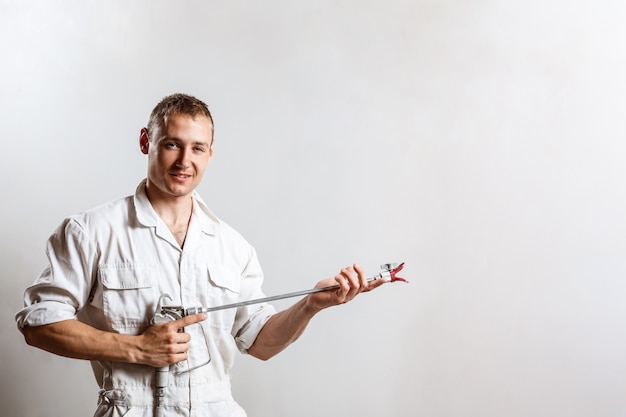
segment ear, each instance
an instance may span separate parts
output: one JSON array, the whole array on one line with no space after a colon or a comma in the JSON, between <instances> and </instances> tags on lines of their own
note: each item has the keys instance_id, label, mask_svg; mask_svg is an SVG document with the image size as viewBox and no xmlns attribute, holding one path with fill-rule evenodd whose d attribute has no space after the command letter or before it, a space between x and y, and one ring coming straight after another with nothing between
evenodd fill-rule
<instances>
[{"instance_id":1,"label":"ear","mask_svg":"<svg viewBox=\"0 0 626 417\"><path fill-rule=\"evenodd\" d=\"M144 154L148 154L149 146L149 136L146 128L142 128L140 132L139 144L140 146L141 152Z\"/></svg>"}]
</instances>

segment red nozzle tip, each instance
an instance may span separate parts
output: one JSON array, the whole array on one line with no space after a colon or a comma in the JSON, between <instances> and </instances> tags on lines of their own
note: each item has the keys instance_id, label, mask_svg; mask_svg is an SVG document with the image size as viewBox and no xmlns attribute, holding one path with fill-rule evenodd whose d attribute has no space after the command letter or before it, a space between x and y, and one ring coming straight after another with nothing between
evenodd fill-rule
<instances>
[{"instance_id":1,"label":"red nozzle tip","mask_svg":"<svg viewBox=\"0 0 626 417\"><path fill-rule=\"evenodd\" d=\"M409 281L403 278L399 277L396 276L397 273L402 270L404 266L404 261L397 266L397 267L390 271L391 281L392 282L400 281L408 283Z\"/></svg>"}]
</instances>

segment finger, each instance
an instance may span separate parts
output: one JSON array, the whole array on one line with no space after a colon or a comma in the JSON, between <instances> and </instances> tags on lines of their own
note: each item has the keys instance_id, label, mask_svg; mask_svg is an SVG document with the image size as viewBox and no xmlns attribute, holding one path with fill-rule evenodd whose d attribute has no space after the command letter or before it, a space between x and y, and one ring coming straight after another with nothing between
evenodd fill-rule
<instances>
[{"instance_id":1,"label":"finger","mask_svg":"<svg viewBox=\"0 0 626 417\"><path fill-rule=\"evenodd\" d=\"M167 342L172 345L178 345L177 349L183 348L179 345L183 345L188 343L191 339L191 335L185 332L181 331L176 331L178 332L170 333Z\"/></svg>"},{"instance_id":2,"label":"finger","mask_svg":"<svg viewBox=\"0 0 626 417\"><path fill-rule=\"evenodd\" d=\"M367 276L366 275L364 269L359 266L356 262L353 266L353 270L357 273L358 277L358 279L362 288L367 288L368 286Z\"/></svg>"},{"instance_id":3,"label":"finger","mask_svg":"<svg viewBox=\"0 0 626 417\"><path fill-rule=\"evenodd\" d=\"M165 356L165 360L167 364L173 364L178 363L184 361L188 359L188 353L186 352L182 352L178 353L172 353L168 354Z\"/></svg>"},{"instance_id":4,"label":"finger","mask_svg":"<svg viewBox=\"0 0 626 417\"><path fill-rule=\"evenodd\" d=\"M357 281L354 275L354 270L352 266L348 267L346 267L341 269L340 273L344 278L351 288L353 288L357 282Z\"/></svg>"},{"instance_id":5,"label":"finger","mask_svg":"<svg viewBox=\"0 0 626 417\"><path fill-rule=\"evenodd\" d=\"M347 292L345 296L345 301L348 301L352 299L360 292L361 288L361 284L357 276L355 276L354 270L352 266L341 269L341 273L344 277L349 287Z\"/></svg>"},{"instance_id":6,"label":"finger","mask_svg":"<svg viewBox=\"0 0 626 417\"><path fill-rule=\"evenodd\" d=\"M363 292L367 292L379 287L385 283L384 279L377 279L370 281L367 283L367 287L363 290Z\"/></svg>"},{"instance_id":7,"label":"finger","mask_svg":"<svg viewBox=\"0 0 626 417\"><path fill-rule=\"evenodd\" d=\"M347 295L350 290L350 286L348 282L346 277L340 272L340 273L336 275L334 279L337 283L339 288L335 292L336 301L339 303L344 303Z\"/></svg>"},{"instance_id":8,"label":"finger","mask_svg":"<svg viewBox=\"0 0 626 417\"><path fill-rule=\"evenodd\" d=\"M206 314L202 313L198 313L200 314L197 314L186 316L180 319L178 319L172 322L175 329L181 329L192 324L194 324L202 321L206 319Z\"/></svg>"},{"instance_id":9,"label":"finger","mask_svg":"<svg viewBox=\"0 0 626 417\"><path fill-rule=\"evenodd\" d=\"M348 291L350 287L347 279L341 272L335 276L334 279L337 283L339 286L339 291L344 293Z\"/></svg>"}]
</instances>

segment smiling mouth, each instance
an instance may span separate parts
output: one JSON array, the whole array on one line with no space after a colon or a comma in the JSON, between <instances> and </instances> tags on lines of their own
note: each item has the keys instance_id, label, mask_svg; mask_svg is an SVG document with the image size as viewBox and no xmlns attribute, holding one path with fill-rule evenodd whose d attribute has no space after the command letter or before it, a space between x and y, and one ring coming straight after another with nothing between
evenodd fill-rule
<instances>
[{"instance_id":1,"label":"smiling mouth","mask_svg":"<svg viewBox=\"0 0 626 417\"><path fill-rule=\"evenodd\" d=\"M188 174L178 173L171 173L170 175L174 177L174 178L183 179L183 180L191 177L192 176Z\"/></svg>"}]
</instances>

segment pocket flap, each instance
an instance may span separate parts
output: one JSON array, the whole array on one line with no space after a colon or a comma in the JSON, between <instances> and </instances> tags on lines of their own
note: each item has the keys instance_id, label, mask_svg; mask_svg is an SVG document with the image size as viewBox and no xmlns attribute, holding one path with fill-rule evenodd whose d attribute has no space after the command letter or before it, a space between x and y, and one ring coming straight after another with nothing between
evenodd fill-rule
<instances>
[{"instance_id":1,"label":"pocket flap","mask_svg":"<svg viewBox=\"0 0 626 417\"><path fill-rule=\"evenodd\" d=\"M240 290L241 282L241 278L239 273L233 268L226 267L222 266L209 266L208 269L209 279L215 286L226 289L235 293L239 294Z\"/></svg>"},{"instance_id":2,"label":"pocket flap","mask_svg":"<svg viewBox=\"0 0 626 417\"><path fill-rule=\"evenodd\" d=\"M119 289L117 290L130 289L147 288L152 287L154 271L154 266L145 265L127 264L121 265L117 264L115 265L101 265L100 268L102 283L107 289Z\"/></svg>"}]
</instances>

